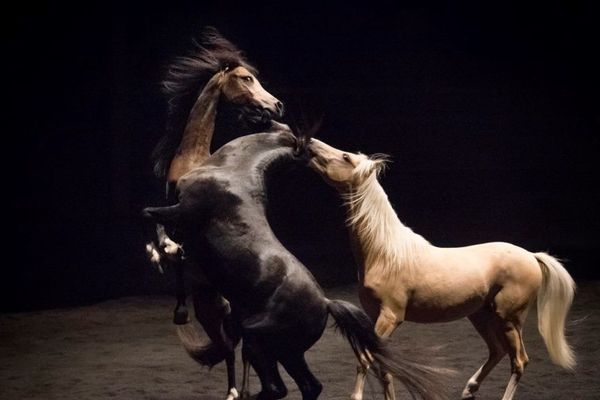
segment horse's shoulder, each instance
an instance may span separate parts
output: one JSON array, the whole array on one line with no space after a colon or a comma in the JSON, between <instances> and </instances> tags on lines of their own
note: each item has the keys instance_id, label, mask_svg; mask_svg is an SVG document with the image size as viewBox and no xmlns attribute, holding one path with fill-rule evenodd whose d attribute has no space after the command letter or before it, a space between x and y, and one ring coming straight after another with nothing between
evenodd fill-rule
<instances>
[{"instance_id":1,"label":"horse's shoulder","mask_svg":"<svg viewBox=\"0 0 600 400\"><path fill-rule=\"evenodd\" d=\"M228 192L231 186L232 186L230 180L223 176L218 169L204 168L199 168L199 169L192 171L181 178L180 179L177 184L177 189L181 196L198 196L207 197L207 195L213 195L216 193Z\"/></svg>"}]
</instances>

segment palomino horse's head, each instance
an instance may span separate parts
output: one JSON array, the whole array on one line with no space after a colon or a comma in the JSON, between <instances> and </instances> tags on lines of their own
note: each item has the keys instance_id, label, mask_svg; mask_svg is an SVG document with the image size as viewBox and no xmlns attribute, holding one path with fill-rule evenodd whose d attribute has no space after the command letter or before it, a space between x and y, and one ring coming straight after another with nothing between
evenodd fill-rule
<instances>
[{"instance_id":1,"label":"palomino horse's head","mask_svg":"<svg viewBox=\"0 0 600 400\"><path fill-rule=\"evenodd\" d=\"M260 121L281 118L284 110L283 103L276 98L264 89L259 81L256 77L250 70L243 66L238 66L231 69L227 68L223 71L221 79L221 95L223 99L229 102L240 106L244 108L246 112L246 117Z\"/></svg>"},{"instance_id":2,"label":"palomino horse's head","mask_svg":"<svg viewBox=\"0 0 600 400\"><path fill-rule=\"evenodd\" d=\"M335 148L321 141L311 138L307 146L310 157L309 166L315 171L329 184L342 192L346 192L353 187L358 187L370 177L383 169L387 160L387 156L382 154L377 154L369 156L359 153L346 152Z\"/></svg>"}]
</instances>

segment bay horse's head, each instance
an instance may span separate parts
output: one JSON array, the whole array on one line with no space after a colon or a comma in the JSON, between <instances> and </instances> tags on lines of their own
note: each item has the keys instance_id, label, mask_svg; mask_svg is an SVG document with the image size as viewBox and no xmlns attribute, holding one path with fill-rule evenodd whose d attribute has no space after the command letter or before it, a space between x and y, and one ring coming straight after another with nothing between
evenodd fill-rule
<instances>
[{"instance_id":1,"label":"bay horse's head","mask_svg":"<svg viewBox=\"0 0 600 400\"><path fill-rule=\"evenodd\" d=\"M250 119L254 119L258 122L265 120L277 119L283 117L283 103L264 89L252 70L242 65L240 65L232 68L228 66L222 73L220 81L221 96L223 100L242 107L246 112L246 117Z\"/></svg>"},{"instance_id":2,"label":"bay horse's head","mask_svg":"<svg viewBox=\"0 0 600 400\"><path fill-rule=\"evenodd\" d=\"M361 186L366 180L380 172L385 167L388 156L381 154L375 154L370 156L360 153L353 153L337 149L323 142L316 139L310 139L307 148L310 156L309 167L315 171L329 184L341 192L347 192L353 188Z\"/></svg>"},{"instance_id":3,"label":"bay horse's head","mask_svg":"<svg viewBox=\"0 0 600 400\"><path fill-rule=\"evenodd\" d=\"M210 138L193 141L210 146L213 132L218 121L213 118L206 118L203 113L215 112L218 104L220 118L226 117L227 123L227 132L236 132L243 127L243 133L257 132L263 130L274 119L283 117L283 104L276 98L265 90L257 78L258 72L246 59L243 53L232 43L223 37L215 28L207 27L203 31L191 52L186 56L176 58L168 67L165 77L162 82L162 90L168 101L167 132L152 152L157 176L165 176L187 130L197 131L196 123L210 126Z\"/></svg>"}]
</instances>

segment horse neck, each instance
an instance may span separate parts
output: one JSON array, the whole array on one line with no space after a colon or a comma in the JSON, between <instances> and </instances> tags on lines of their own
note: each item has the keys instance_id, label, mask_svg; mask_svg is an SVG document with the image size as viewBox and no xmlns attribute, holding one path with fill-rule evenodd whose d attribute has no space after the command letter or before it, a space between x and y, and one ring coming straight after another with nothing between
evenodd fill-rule
<instances>
[{"instance_id":1,"label":"horse neck","mask_svg":"<svg viewBox=\"0 0 600 400\"><path fill-rule=\"evenodd\" d=\"M208 82L199 96L191 110L182 138L176 153L171 162L168 174L168 182L175 182L183 175L206 160L210 155L210 148L215 126L216 113L221 91L220 82L220 74L216 74Z\"/></svg>"},{"instance_id":2,"label":"horse neck","mask_svg":"<svg viewBox=\"0 0 600 400\"><path fill-rule=\"evenodd\" d=\"M423 237L415 233L401 222L389 201L386 193L377 180L376 174L372 174L367 180L357 187L352 187L344 195L348 212L347 222L354 252L359 265L359 278L363 278L365 274L374 268L379 268L386 272L392 273L408 269L415 265L419 253L430 244Z\"/></svg>"},{"instance_id":3,"label":"horse neck","mask_svg":"<svg viewBox=\"0 0 600 400\"><path fill-rule=\"evenodd\" d=\"M261 154L251 160L246 167L257 179L255 184L262 189L266 189L265 183L265 179L268 174L272 172L275 167L286 160L292 160L293 153L293 149L289 147L280 146L278 147L272 148L260 153Z\"/></svg>"}]
</instances>

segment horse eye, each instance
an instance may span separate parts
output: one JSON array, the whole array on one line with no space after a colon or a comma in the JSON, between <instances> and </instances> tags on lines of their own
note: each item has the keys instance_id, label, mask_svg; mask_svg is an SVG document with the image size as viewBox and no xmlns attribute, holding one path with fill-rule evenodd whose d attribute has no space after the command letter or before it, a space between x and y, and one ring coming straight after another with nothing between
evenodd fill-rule
<instances>
[{"instance_id":1,"label":"horse eye","mask_svg":"<svg viewBox=\"0 0 600 400\"><path fill-rule=\"evenodd\" d=\"M349 155L345 153L344 153L342 157L346 162L351 162L350 159Z\"/></svg>"},{"instance_id":2,"label":"horse eye","mask_svg":"<svg viewBox=\"0 0 600 400\"><path fill-rule=\"evenodd\" d=\"M245 76L241 77L242 80L246 82L251 83L253 80L254 79L250 76Z\"/></svg>"}]
</instances>

